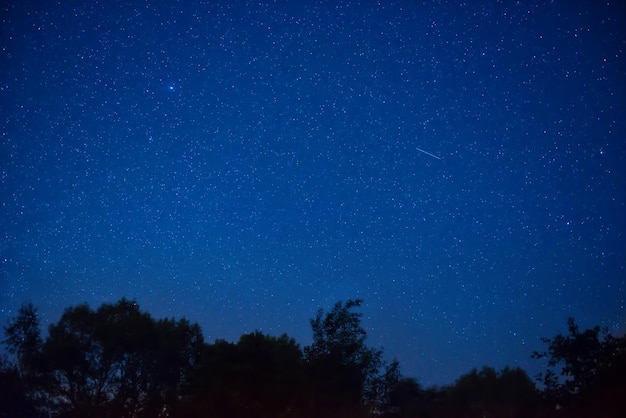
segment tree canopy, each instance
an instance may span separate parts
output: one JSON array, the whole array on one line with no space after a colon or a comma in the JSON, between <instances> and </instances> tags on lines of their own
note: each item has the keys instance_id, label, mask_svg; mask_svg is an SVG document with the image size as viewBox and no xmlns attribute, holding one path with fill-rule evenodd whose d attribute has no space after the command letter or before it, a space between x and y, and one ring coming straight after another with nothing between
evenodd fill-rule
<instances>
[{"instance_id":1,"label":"tree canopy","mask_svg":"<svg viewBox=\"0 0 626 418\"><path fill-rule=\"evenodd\" d=\"M596 404L602 398L603 408L620 408L626 412L626 402L617 393L626 393L626 382L624 378L626 374L626 336L616 337L610 334L607 329L601 329L599 325L581 332L573 317L567 319L568 335L559 334L552 338L542 337L541 341L547 345L547 350L533 352L532 357L539 359L547 359L547 371L538 376L538 380L545 386L544 394L548 399L565 404L572 403L579 408L581 403Z\"/></svg>"},{"instance_id":2,"label":"tree canopy","mask_svg":"<svg viewBox=\"0 0 626 418\"><path fill-rule=\"evenodd\" d=\"M398 367L395 362L389 365L384 362L382 350L366 346L366 331L361 325L361 313L353 311L362 305L362 299L336 303L331 311L325 314L321 308L315 318L310 321L313 334L313 343L304 349L305 359L312 374L313 391L331 394L334 399L326 399L339 409L354 410L361 406L376 407L385 402L385 379Z\"/></svg>"},{"instance_id":3,"label":"tree canopy","mask_svg":"<svg viewBox=\"0 0 626 418\"><path fill-rule=\"evenodd\" d=\"M40 342L38 321L34 309L28 304L5 329L5 342L10 353L16 354L18 372L29 377L28 383L35 381L29 376L38 376L38 384L31 384L29 396L33 399L46 400L45 409L63 417L84 416L147 416L157 414L164 406L176 401L178 390L199 359L200 350L203 344L202 332L197 324L192 325L186 320L154 320L149 314L142 312L134 301L123 299L114 304L104 304L95 311L85 304L66 309L58 323L52 324L45 342Z\"/></svg>"},{"instance_id":4,"label":"tree canopy","mask_svg":"<svg viewBox=\"0 0 626 418\"><path fill-rule=\"evenodd\" d=\"M464 374L452 385L441 388L423 388L415 378L401 375L398 361L386 361L382 349L367 346L367 333L361 323L361 299L337 302L328 313L321 309L311 321L312 343L302 349L296 341L286 335L275 337L257 331L242 335L236 343L218 339L212 343L205 343L200 327L184 318L155 319L132 300L122 299L112 304L104 304L95 310L85 304L66 308L58 322L50 324L46 337L42 337L37 311L32 304L24 304L4 329L4 345L9 358L0 358L0 418L18 417L187 417L191 418L226 416L233 418L308 417L381 417L392 418L425 417L515 417L588 416L619 417L625 409L626 338L613 336L597 327L581 331L572 318L568 320L568 334L542 339L548 349L533 354L534 358L547 359L547 371L538 378L544 387L541 393L522 369L507 367L499 371L486 366Z\"/></svg>"}]
</instances>

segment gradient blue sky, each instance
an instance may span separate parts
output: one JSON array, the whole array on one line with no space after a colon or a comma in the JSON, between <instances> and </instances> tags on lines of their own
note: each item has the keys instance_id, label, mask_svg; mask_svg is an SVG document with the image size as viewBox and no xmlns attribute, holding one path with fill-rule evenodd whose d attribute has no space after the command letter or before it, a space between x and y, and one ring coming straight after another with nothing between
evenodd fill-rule
<instances>
[{"instance_id":1,"label":"gradient blue sky","mask_svg":"<svg viewBox=\"0 0 626 418\"><path fill-rule=\"evenodd\" d=\"M574 316L583 327L602 325L617 333L626 332L626 12L622 1L366 1L362 2L102 1L8 1L0 9L0 321L5 324L23 301L38 305L44 325L57 320L65 307L85 301L95 306L129 296L155 316L184 316L201 324L207 340L236 338L255 329L275 335L285 332L304 345L310 342L309 318L340 299L364 298L363 319L372 346L382 345L387 356L399 358L404 373L427 385L449 383L475 366L521 366L534 376L542 365L529 354L543 347L538 338L565 331L567 316Z\"/></svg>"}]
</instances>

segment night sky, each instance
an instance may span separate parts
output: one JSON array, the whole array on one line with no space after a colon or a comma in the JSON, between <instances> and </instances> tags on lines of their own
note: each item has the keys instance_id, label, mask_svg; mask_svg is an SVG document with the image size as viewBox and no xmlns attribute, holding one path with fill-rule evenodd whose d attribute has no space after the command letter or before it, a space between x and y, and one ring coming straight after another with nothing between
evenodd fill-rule
<instances>
[{"instance_id":1,"label":"night sky","mask_svg":"<svg viewBox=\"0 0 626 418\"><path fill-rule=\"evenodd\" d=\"M473 367L522 366L533 377L543 365L529 355L545 346L538 339L566 331L566 318L573 315L582 327L602 325L621 335L626 329L626 8L621 1L429 1L329 2L139 1L99 1L6 1L0 11L0 321L4 326L22 302L31 301L39 308L43 326L58 320L64 308L86 301L93 307L128 296L155 317L184 316L201 325L207 341L232 340L256 329L272 335L287 333L303 345L311 342L309 319L341 299L364 298L363 322L371 346L382 346L388 359L398 357L402 371L425 385L450 383Z\"/></svg>"}]
</instances>

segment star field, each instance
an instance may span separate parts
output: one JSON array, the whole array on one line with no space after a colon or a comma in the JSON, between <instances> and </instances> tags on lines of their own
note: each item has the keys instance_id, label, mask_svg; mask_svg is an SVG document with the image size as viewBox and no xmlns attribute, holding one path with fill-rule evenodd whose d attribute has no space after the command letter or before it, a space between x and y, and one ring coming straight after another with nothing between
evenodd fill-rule
<instances>
[{"instance_id":1,"label":"star field","mask_svg":"<svg viewBox=\"0 0 626 418\"><path fill-rule=\"evenodd\" d=\"M489 2L229 2L67 2L9 2L0 8L0 263L0 321L6 322L26 300L38 305L44 324L56 321L65 307L85 301L95 306L129 296L154 316L184 316L200 324L207 340L232 339L256 329L275 335L285 332L302 344L310 343L309 317L339 300L361 297L369 344L383 346L387 356L399 358L403 372L425 384L447 384L473 367L519 365L533 376L543 366L529 355L542 347L539 337L564 332L568 315L585 327L600 325L620 334L626 331L626 119L626 11L620 2L497 1Z\"/></svg>"}]
</instances>

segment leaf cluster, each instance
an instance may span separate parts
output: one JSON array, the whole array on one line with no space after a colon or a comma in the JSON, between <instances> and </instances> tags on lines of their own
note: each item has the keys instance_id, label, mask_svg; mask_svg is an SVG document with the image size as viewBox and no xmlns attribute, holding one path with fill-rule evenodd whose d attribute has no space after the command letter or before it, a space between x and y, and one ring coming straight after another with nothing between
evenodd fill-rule
<instances>
[{"instance_id":1,"label":"leaf cluster","mask_svg":"<svg viewBox=\"0 0 626 418\"><path fill-rule=\"evenodd\" d=\"M540 352L536 351L532 354L533 358L546 359L548 368L546 373L539 375L538 379L545 387L546 393L556 399L565 400L586 392L599 383L596 378L607 370L614 369L622 361L626 351L625 338L617 338L608 333L608 329L602 329L598 326L581 332L574 319L570 317L567 321L568 329L568 335L559 334L553 338L541 338L542 343L547 344L547 350Z\"/></svg>"}]
</instances>

